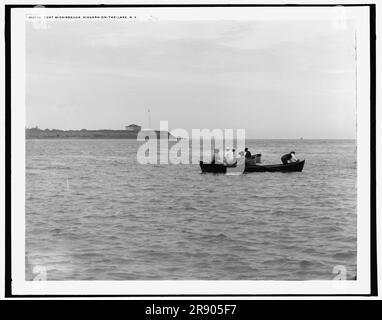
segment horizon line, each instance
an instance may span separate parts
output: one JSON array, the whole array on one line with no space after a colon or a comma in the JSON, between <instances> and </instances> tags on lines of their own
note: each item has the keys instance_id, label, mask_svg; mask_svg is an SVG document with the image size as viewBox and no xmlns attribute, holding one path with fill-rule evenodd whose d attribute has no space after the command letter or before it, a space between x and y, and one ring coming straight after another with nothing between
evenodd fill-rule
<instances>
[{"instance_id":1,"label":"horizon line","mask_svg":"<svg viewBox=\"0 0 382 320\"><path fill-rule=\"evenodd\" d=\"M357 140L357 138L346 137L322 137L318 138L306 137L306 138L302 136L302 137L275 138L257 137L258 138L251 137L247 137L244 139L261 140ZM109 129L105 128L99 129L88 129L84 128L80 129L60 129L54 128L50 129L48 128L42 129L37 126L33 127L25 127L25 130L36 129L43 131L46 130L50 130L71 131L79 131L83 130L90 131L99 131L103 130L116 131L127 131L129 130L123 129ZM178 137L180 138L188 140L192 140L192 138L190 139L191 138ZM150 130L156 131L160 131L160 129L152 129ZM34 138L37 140L41 140L44 138ZM171 129L167 132L171 133ZM51 138L45 138L48 139L53 139ZM62 138L65 139L70 139L68 138ZM110 139L113 140L113 138ZM206 129L208 128L203 128ZM88 138L91 139L93 138Z\"/></svg>"}]
</instances>

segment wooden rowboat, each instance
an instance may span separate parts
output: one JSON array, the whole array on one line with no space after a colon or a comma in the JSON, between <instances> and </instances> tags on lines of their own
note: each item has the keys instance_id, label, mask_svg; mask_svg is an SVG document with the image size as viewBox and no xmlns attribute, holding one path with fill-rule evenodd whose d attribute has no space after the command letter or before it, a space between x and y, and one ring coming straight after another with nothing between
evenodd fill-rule
<instances>
[{"instance_id":1,"label":"wooden rowboat","mask_svg":"<svg viewBox=\"0 0 382 320\"><path fill-rule=\"evenodd\" d=\"M246 164L244 173L245 172L300 172L304 169L305 160L301 160L303 161L294 162L286 164L265 165L248 165Z\"/></svg>"},{"instance_id":2,"label":"wooden rowboat","mask_svg":"<svg viewBox=\"0 0 382 320\"><path fill-rule=\"evenodd\" d=\"M300 161L286 164L264 165L252 164L246 163L244 173L257 172L300 172L304 169L305 160ZM227 166L223 164L210 164L200 161L200 166L203 173L227 173ZM236 165L230 166L235 168Z\"/></svg>"}]
</instances>

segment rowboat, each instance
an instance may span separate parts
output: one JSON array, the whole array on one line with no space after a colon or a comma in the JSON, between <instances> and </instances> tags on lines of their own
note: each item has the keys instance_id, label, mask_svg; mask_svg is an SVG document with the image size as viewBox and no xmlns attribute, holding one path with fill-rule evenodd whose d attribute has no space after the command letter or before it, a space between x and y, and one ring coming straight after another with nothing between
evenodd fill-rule
<instances>
[{"instance_id":1,"label":"rowboat","mask_svg":"<svg viewBox=\"0 0 382 320\"><path fill-rule=\"evenodd\" d=\"M265 165L248 165L246 164L244 173L245 172L300 172L304 169L305 160L301 160L303 161L294 162L286 164Z\"/></svg>"},{"instance_id":2,"label":"rowboat","mask_svg":"<svg viewBox=\"0 0 382 320\"><path fill-rule=\"evenodd\" d=\"M301 172L303 169L305 163L305 160L300 161L286 164L264 165L253 164L251 163L246 163L245 166L244 173L257 172ZM200 161L200 166L203 173L227 173L227 166L223 164L210 164ZM230 166L235 167L236 165Z\"/></svg>"}]
</instances>

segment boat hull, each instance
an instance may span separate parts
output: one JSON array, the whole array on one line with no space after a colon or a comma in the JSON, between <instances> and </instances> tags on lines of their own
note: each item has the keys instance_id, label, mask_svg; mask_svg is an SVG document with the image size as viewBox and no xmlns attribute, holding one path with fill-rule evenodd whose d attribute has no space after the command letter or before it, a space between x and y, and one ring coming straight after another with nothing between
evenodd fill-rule
<instances>
[{"instance_id":1,"label":"boat hull","mask_svg":"<svg viewBox=\"0 0 382 320\"><path fill-rule=\"evenodd\" d=\"M245 167L245 171L243 172L300 172L304 169L305 160L302 161L285 164L267 165L246 165Z\"/></svg>"},{"instance_id":2,"label":"boat hull","mask_svg":"<svg viewBox=\"0 0 382 320\"><path fill-rule=\"evenodd\" d=\"M200 166L203 173L225 173L227 172L227 168L235 168L237 164L238 163L233 164L235 165L227 166L223 164L213 164L203 163L203 161L200 161Z\"/></svg>"},{"instance_id":3,"label":"boat hull","mask_svg":"<svg viewBox=\"0 0 382 320\"><path fill-rule=\"evenodd\" d=\"M286 164L267 165L247 164L245 166L244 173L257 172L300 172L304 169L305 160ZM223 164L210 164L204 163L200 160L200 166L203 173L227 173L227 167Z\"/></svg>"}]
</instances>

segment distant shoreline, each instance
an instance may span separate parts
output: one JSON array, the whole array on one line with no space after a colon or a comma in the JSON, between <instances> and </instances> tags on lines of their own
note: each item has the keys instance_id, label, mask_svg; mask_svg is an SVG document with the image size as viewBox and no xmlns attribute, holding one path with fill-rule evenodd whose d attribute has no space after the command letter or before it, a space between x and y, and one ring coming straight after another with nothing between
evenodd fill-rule
<instances>
[{"instance_id":1,"label":"distant shoreline","mask_svg":"<svg viewBox=\"0 0 382 320\"><path fill-rule=\"evenodd\" d=\"M29 128L25 128L25 138L28 139L132 139L137 140L138 134L141 130L130 131L132 130L113 130L109 129L91 130L84 129L80 130L69 130L49 129ZM157 137L160 137L161 132L157 130L152 130L156 133ZM168 138L171 139L175 138L167 131Z\"/></svg>"},{"instance_id":2,"label":"distant shoreline","mask_svg":"<svg viewBox=\"0 0 382 320\"><path fill-rule=\"evenodd\" d=\"M125 139L136 140L141 127L137 126L138 130L121 130L105 129L89 130L85 129L77 130L45 129L35 128L25 128L25 135L26 139L45 139L49 140L54 139ZM255 138L247 137L246 140L290 140L303 141L316 140L339 141L357 141L356 138L290 138ZM160 130L153 130L157 135L158 139L160 136ZM167 133L169 139L177 139L173 136L168 132ZM191 138L186 140L192 140Z\"/></svg>"}]
</instances>

